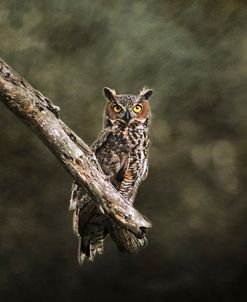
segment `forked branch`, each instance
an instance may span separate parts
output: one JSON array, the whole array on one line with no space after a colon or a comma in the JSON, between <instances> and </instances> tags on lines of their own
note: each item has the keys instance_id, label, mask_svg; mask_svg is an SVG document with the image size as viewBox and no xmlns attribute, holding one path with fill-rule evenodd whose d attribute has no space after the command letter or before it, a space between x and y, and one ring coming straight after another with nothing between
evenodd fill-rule
<instances>
[{"instance_id":1,"label":"forked branch","mask_svg":"<svg viewBox=\"0 0 247 302\"><path fill-rule=\"evenodd\" d=\"M88 193L94 196L101 205L105 212L121 225L133 232L136 236L141 237L144 231L152 226L150 222L145 219L138 211L129 204L123 198L107 179L103 173L94 155L90 149L59 117L59 107L55 106L51 101L36 90L25 80L16 73L4 61L0 59L0 100L12 111L17 115L33 130L55 155L77 183L85 188Z\"/></svg>"}]
</instances>

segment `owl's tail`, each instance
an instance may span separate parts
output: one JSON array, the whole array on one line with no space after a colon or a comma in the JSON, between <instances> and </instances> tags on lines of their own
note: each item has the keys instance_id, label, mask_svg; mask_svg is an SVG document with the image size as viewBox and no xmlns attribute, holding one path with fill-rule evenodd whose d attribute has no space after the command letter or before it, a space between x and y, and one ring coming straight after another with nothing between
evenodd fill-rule
<instances>
[{"instance_id":1,"label":"owl's tail","mask_svg":"<svg viewBox=\"0 0 247 302\"><path fill-rule=\"evenodd\" d=\"M90 241L90 239L85 237L79 237L78 248L78 261L81 266L83 264L85 260L93 261L96 254L102 254L104 246L103 245L103 239L101 239L96 242Z\"/></svg>"},{"instance_id":2,"label":"owl's tail","mask_svg":"<svg viewBox=\"0 0 247 302\"><path fill-rule=\"evenodd\" d=\"M85 260L93 261L96 254L102 254L104 248L103 243L105 238L107 234L107 230L104 226L104 216L97 212L93 212L90 218L86 224L84 223L83 216L84 213L76 212L75 210L73 220L73 225L74 233L78 236L79 240L78 245L78 258L79 264L83 264Z\"/></svg>"}]
</instances>

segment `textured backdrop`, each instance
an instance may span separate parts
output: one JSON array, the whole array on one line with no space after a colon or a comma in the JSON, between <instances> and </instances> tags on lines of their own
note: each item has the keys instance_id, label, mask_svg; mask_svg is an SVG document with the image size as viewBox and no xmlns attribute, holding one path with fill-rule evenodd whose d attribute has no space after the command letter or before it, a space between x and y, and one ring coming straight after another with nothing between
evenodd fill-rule
<instances>
[{"instance_id":1,"label":"textured backdrop","mask_svg":"<svg viewBox=\"0 0 247 302\"><path fill-rule=\"evenodd\" d=\"M89 144L93 142L101 128L104 103L101 90L105 85L114 88L121 93L137 93L144 84L156 89L151 102L153 114L151 134L152 141L150 174L139 190L136 207L153 221L153 228L149 235L149 246L137 256L121 255L111 242L107 239L104 255L96 258L94 263L79 268L76 257L77 241L72 234L71 223L71 213L67 211L70 192L71 179L55 158L29 129L0 103L0 301L85 301L203 301L247 301L247 143L246 139L247 121L247 2L238 0L205 0L191 1L167 0L145 1L88 1L51 0L35 1L0 0L0 56L35 87L62 108L61 118Z\"/></svg>"}]
</instances>

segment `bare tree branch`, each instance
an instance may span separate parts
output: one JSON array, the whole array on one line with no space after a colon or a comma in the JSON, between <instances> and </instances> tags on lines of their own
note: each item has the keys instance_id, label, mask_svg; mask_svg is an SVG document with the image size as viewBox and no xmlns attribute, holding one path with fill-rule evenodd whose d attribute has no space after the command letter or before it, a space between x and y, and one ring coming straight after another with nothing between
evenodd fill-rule
<instances>
[{"instance_id":1,"label":"bare tree branch","mask_svg":"<svg viewBox=\"0 0 247 302\"><path fill-rule=\"evenodd\" d=\"M0 59L0 99L6 106L23 120L33 130L55 155L77 183L85 188L87 192L95 197L101 205L105 212L121 225L131 231L137 236L141 236L145 230L151 227L151 223L146 220L142 215L125 200L111 184L103 173L94 155L88 146L64 123L59 118L59 107L55 106L52 102L35 89L8 66L4 61Z\"/></svg>"}]
</instances>

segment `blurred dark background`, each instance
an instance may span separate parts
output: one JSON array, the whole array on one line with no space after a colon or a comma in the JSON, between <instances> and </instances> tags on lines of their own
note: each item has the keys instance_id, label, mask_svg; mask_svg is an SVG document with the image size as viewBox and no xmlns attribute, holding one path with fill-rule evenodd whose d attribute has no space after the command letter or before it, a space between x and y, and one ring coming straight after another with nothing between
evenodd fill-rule
<instances>
[{"instance_id":1,"label":"blurred dark background","mask_svg":"<svg viewBox=\"0 0 247 302\"><path fill-rule=\"evenodd\" d=\"M114 88L120 93L138 93L142 86L147 85L155 89L155 94L151 102L153 114L151 133L152 140L149 178L141 186L135 206L152 220L153 228L149 235L149 246L137 256L122 255L108 239L104 254L96 258L94 263L79 267L76 259L77 241L71 231L71 213L67 211L70 194L71 179L55 158L29 129L0 103L0 301L85 301L247 301L247 189L247 143L246 139L247 123L247 2L238 0L212 0L184 1L178 0L128 1L84 1L54 0L32 1L0 0L0 56L35 87L62 108L61 118L90 145L101 129L105 101L102 95L102 87L107 86Z\"/></svg>"}]
</instances>

